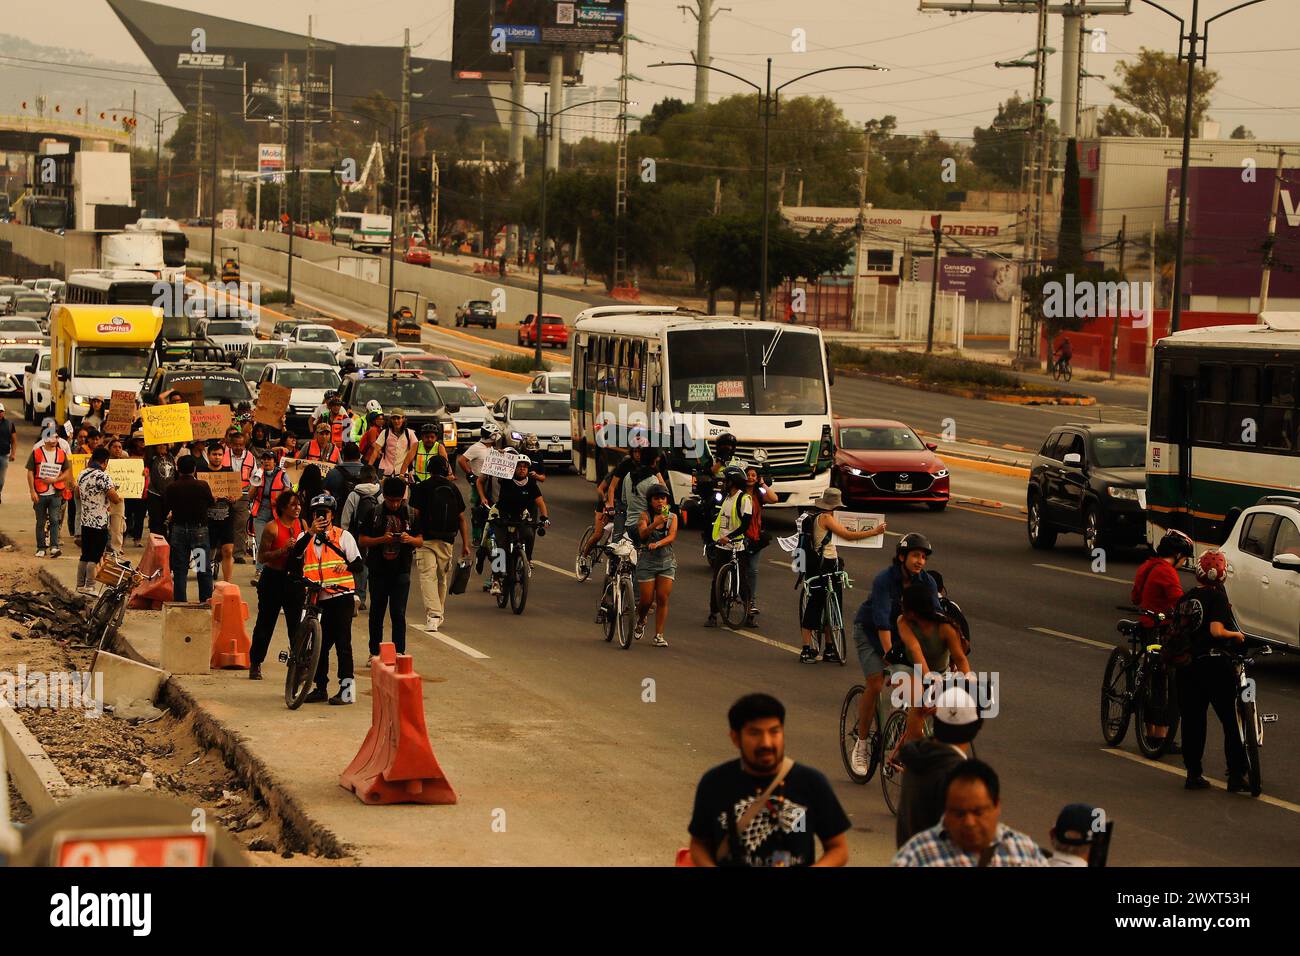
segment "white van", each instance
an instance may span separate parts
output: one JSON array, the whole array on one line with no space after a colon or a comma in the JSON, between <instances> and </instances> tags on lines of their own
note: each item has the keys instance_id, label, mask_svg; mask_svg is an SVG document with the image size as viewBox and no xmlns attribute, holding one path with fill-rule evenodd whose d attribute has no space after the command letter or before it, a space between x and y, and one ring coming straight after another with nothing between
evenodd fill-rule
<instances>
[{"instance_id":1,"label":"white van","mask_svg":"<svg viewBox=\"0 0 1300 956\"><path fill-rule=\"evenodd\" d=\"M392 230L392 216L364 213L343 212L336 215L336 223L331 233L332 243L347 245L352 249L373 251L377 253L386 252L391 244Z\"/></svg>"}]
</instances>

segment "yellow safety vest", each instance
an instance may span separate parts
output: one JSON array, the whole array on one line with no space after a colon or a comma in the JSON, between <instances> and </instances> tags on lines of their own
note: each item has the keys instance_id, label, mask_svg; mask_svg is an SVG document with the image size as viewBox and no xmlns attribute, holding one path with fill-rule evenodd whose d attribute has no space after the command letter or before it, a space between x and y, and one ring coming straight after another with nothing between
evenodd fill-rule
<instances>
[{"instance_id":1,"label":"yellow safety vest","mask_svg":"<svg viewBox=\"0 0 1300 956\"><path fill-rule=\"evenodd\" d=\"M425 447L422 440L416 447L416 453L412 465L412 472L417 479L421 481L426 480L429 476L428 463L431 458L442 456L442 447L441 442L437 442L430 448Z\"/></svg>"}]
</instances>

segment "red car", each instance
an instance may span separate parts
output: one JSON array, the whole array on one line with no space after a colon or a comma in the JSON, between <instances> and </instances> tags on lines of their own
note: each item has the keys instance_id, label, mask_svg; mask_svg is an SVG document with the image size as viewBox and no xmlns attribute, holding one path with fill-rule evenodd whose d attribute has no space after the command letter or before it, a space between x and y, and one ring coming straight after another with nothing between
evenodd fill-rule
<instances>
[{"instance_id":1,"label":"red car","mask_svg":"<svg viewBox=\"0 0 1300 956\"><path fill-rule=\"evenodd\" d=\"M835 421L835 458L831 484L839 488L847 504L894 502L925 502L932 511L943 511L949 502L950 492L949 472L943 460L935 454L937 445L923 441L907 424L893 420L843 418Z\"/></svg>"},{"instance_id":2,"label":"red car","mask_svg":"<svg viewBox=\"0 0 1300 956\"><path fill-rule=\"evenodd\" d=\"M569 340L569 332L561 316L554 314L544 314L542 325L542 344L558 348L566 348ZM529 313L519 327L517 342L521 346L534 346L536 342L536 317L535 313Z\"/></svg>"},{"instance_id":3,"label":"red car","mask_svg":"<svg viewBox=\"0 0 1300 956\"><path fill-rule=\"evenodd\" d=\"M427 246L413 244L408 247L403 258L407 264L411 264L427 266L431 266L431 256L430 251Z\"/></svg>"}]
</instances>

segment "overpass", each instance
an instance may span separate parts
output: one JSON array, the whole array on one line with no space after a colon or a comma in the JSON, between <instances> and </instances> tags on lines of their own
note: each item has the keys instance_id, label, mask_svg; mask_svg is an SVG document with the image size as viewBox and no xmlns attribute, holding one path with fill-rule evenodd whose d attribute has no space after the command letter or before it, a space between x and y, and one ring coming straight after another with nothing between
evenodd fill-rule
<instances>
[{"instance_id":1,"label":"overpass","mask_svg":"<svg viewBox=\"0 0 1300 956\"><path fill-rule=\"evenodd\" d=\"M128 131L97 123L79 122L63 118L39 117L23 115L0 115L0 152L36 153L41 139L54 139L71 144L70 149L74 152L85 148L86 142L102 142L126 148L131 140Z\"/></svg>"}]
</instances>

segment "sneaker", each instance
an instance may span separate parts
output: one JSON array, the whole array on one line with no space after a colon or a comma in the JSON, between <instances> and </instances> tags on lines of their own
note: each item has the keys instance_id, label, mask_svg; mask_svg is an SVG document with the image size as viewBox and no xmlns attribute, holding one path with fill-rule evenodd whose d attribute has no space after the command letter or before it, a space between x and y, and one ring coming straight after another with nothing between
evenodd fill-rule
<instances>
[{"instance_id":1,"label":"sneaker","mask_svg":"<svg viewBox=\"0 0 1300 956\"><path fill-rule=\"evenodd\" d=\"M358 609L362 611L367 610L367 602L365 597L360 597Z\"/></svg>"},{"instance_id":2,"label":"sneaker","mask_svg":"<svg viewBox=\"0 0 1300 956\"><path fill-rule=\"evenodd\" d=\"M491 582L485 579L482 584L482 592L489 592L491 587Z\"/></svg>"},{"instance_id":3,"label":"sneaker","mask_svg":"<svg viewBox=\"0 0 1300 956\"><path fill-rule=\"evenodd\" d=\"M710 628L714 628L718 627L718 621L717 616L710 614L706 620L703 627Z\"/></svg>"},{"instance_id":4,"label":"sneaker","mask_svg":"<svg viewBox=\"0 0 1300 956\"><path fill-rule=\"evenodd\" d=\"M656 633L652 642L652 646L661 647L665 647L669 646L662 633Z\"/></svg>"},{"instance_id":5,"label":"sneaker","mask_svg":"<svg viewBox=\"0 0 1300 956\"><path fill-rule=\"evenodd\" d=\"M236 554L233 559L235 564L244 564L248 563L245 555L241 554ZM139 547L139 540L134 543Z\"/></svg>"},{"instance_id":6,"label":"sneaker","mask_svg":"<svg viewBox=\"0 0 1300 956\"><path fill-rule=\"evenodd\" d=\"M325 702L329 699L326 688L318 686L304 698L304 703L318 703Z\"/></svg>"},{"instance_id":7,"label":"sneaker","mask_svg":"<svg viewBox=\"0 0 1300 956\"><path fill-rule=\"evenodd\" d=\"M62 550L56 546L50 549L49 554L49 558L59 558L62 554Z\"/></svg>"},{"instance_id":8,"label":"sneaker","mask_svg":"<svg viewBox=\"0 0 1300 956\"><path fill-rule=\"evenodd\" d=\"M260 579L260 574L255 574L250 581L250 586L257 587L259 583Z\"/></svg>"},{"instance_id":9,"label":"sneaker","mask_svg":"<svg viewBox=\"0 0 1300 956\"><path fill-rule=\"evenodd\" d=\"M355 702L351 699L345 697L343 692L341 689L337 694L329 698L327 702L331 705L349 705Z\"/></svg>"},{"instance_id":10,"label":"sneaker","mask_svg":"<svg viewBox=\"0 0 1300 956\"><path fill-rule=\"evenodd\" d=\"M748 616L752 618L756 617L760 613L758 608L753 604L751 604L748 610Z\"/></svg>"},{"instance_id":11,"label":"sneaker","mask_svg":"<svg viewBox=\"0 0 1300 956\"><path fill-rule=\"evenodd\" d=\"M802 663L815 663L817 660L817 654L815 649L810 645L804 645L800 653L799 660Z\"/></svg>"},{"instance_id":12,"label":"sneaker","mask_svg":"<svg viewBox=\"0 0 1300 956\"><path fill-rule=\"evenodd\" d=\"M753 612L749 612L745 617L742 623L742 627L752 627L756 626L756 620Z\"/></svg>"},{"instance_id":13,"label":"sneaker","mask_svg":"<svg viewBox=\"0 0 1300 956\"><path fill-rule=\"evenodd\" d=\"M860 776L865 776L870 770L870 747L868 739L858 738L850 757L850 765L854 773Z\"/></svg>"},{"instance_id":14,"label":"sneaker","mask_svg":"<svg viewBox=\"0 0 1300 956\"><path fill-rule=\"evenodd\" d=\"M1212 785L1201 775L1193 776L1188 775L1184 785L1185 790L1200 790L1209 789Z\"/></svg>"},{"instance_id":15,"label":"sneaker","mask_svg":"<svg viewBox=\"0 0 1300 956\"><path fill-rule=\"evenodd\" d=\"M1250 790L1249 784L1244 776L1236 775L1229 775L1226 788L1230 793L1247 792Z\"/></svg>"},{"instance_id":16,"label":"sneaker","mask_svg":"<svg viewBox=\"0 0 1300 956\"><path fill-rule=\"evenodd\" d=\"M37 558L47 558L47 552L44 548L36 551L35 556Z\"/></svg>"},{"instance_id":17,"label":"sneaker","mask_svg":"<svg viewBox=\"0 0 1300 956\"><path fill-rule=\"evenodd\" d=\"M433 615L427 615L426 618L424 629L429 632L436 632L440 629L441 620Z\"/></svg>"},{"instance_id":18,"label":"sneaker","mask_svg":"<svg viewBox=\"0 0 1300 956\"><path fill-rule=\"evenodd\" d=\"M645 623L643 622L637 624L633 633L634 640L641 640L644 634L645 627Z\"/></svg>"},{"instance_id":19,"label":"sneaker","mask_svg":"<svg viewBox=\"0 0 1300 956\"><path fill-rule=\"evenodd\" d=\"M250 667L249 676L249 680L259 681L263 679L260 667L259 665L253 665Z\"/></svg>"},{"instance_id":20,"label":"sneaker","mask_svg":"<svg viewBox=\"0 0 1300 956\"><path fill-rule=\"evenodd\" d=\"M838 654L833 647L828 646L824 652L821 659L823 662L837 664L841 663L841 660Z\"/></svg>"},{"instance_id":21,"label":"sneaker","mask_svg":"<svg viewBox=\"0 0 1300 956\"><path fill-rule=\"evenodd\" d=\"M490 585L490 594L494 595L500 595L502 592L502 586L500 581L493 579Z\"/></svg>"}]
</instances>

